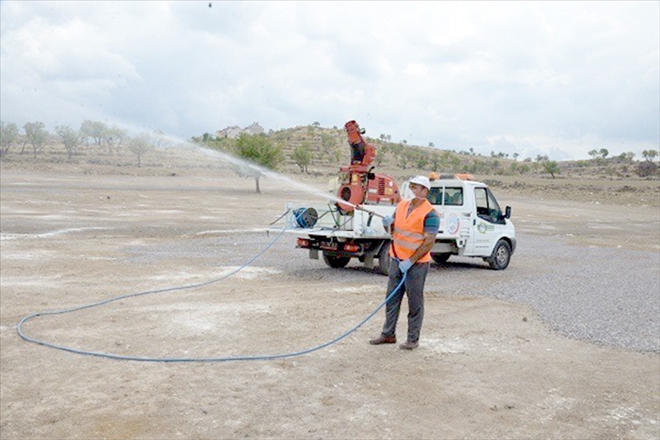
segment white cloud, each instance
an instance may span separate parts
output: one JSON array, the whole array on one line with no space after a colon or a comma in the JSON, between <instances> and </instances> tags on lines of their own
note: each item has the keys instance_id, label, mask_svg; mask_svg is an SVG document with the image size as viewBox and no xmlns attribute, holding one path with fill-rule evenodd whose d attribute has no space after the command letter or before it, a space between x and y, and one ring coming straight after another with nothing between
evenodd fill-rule
<instances>
[{"instance_id":1,"label":"white cloud","mask_svg":"<svg viewBox=\"0 0 660 440\"><path fill-rule=\"evenodd\" d=\"M319 122L324 126L340 126L354 118L374 137L384 134L415 144L489 153L494 147L521 155L554 153L556 159L586 157L589 149L606 147L612 154L658 147L660 134L660 11L658 2L211 2L142 2L1 2L1 50L2 120L19 124L40 119L52 129L55 123L79 124L84 118L131 124L185 138L232 125L246 126L256 121L269 130Z\"/></svg>"}]
</instances>

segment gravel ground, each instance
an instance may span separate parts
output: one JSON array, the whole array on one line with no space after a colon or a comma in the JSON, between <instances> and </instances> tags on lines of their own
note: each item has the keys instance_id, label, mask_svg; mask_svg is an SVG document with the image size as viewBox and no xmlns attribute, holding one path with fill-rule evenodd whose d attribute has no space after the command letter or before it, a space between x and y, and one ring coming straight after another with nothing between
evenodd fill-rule
<instances>
[{"instance_id":1,"label":"gravel ground","mask_svg":"<svg viewBox=\"0 0 660 440\"><path fill-rule=\"evenodd\" d=\"M660 281L660 255L656 252L646 252L618 249L579 247L559 243L547 237L519 236L519 246L514 257L520 263L512 268L515 274L509 274L505 283L496 283L490 288L477 294L529 305L556 331L569 337L606 345L634 350L656 352L660 351ZM521 265L531 265L544 269L535 273L519 274ZM429 285L440 288L442 284L434 277ZM446 270L455 271L449 265Z\"/></svg>"}]
</instances>

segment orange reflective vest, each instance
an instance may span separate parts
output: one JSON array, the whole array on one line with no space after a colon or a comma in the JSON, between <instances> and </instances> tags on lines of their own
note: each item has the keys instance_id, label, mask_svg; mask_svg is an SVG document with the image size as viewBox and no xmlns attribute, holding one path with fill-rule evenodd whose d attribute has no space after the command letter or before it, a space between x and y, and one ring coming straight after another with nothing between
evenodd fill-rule
<instances>
[{"instance_id":1,"label":"orange reflective vest","mask_svg":"<svg viewBox=\"0 0 660 440\"><path fill-rule=\"evenodd\" d=\"M409 259L422 244L424 240L424 221L426 216L435 208L426 200L408 215L408 212L411 201L405 200L398 204L395 213L394 228L392 234L392 245L389 251L390 256L395 257L401 260ZM430 251L417 260L417 262L429 262L431 259Z\"/></svg>"}]
</instances>

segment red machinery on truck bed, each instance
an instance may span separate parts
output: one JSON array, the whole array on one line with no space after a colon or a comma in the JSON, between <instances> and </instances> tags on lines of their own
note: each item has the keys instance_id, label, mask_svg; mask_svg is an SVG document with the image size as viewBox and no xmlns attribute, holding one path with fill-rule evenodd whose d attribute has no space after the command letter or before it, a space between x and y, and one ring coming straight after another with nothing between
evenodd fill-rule
<instances>
[{"instance_id":1,"label":"red machinery on truck bed","mask_svg":"<svg viewBox=\"0 0 660 440\"><path fill-rule=\"evenodd\" d=\"M400 201L399 189L391 176L371 172L374 167L370 166L375 158L377 151L375 146L365 141L361 134L365 133L354 120L345 123L345 129L348 135L348 141L351 148L351 164L340 168L339 175L339 188L337 194L339 209L344 213L351 213L356 206L376 204L385 204L394 205Z\"/></svg>"}]
</instances>

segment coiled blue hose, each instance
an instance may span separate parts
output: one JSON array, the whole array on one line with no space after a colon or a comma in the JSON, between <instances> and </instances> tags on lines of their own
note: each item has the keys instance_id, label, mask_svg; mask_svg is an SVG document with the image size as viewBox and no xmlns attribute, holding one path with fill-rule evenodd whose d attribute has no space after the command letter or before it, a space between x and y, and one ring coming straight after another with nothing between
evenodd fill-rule
<instances>
[{"instance_id":1,"label":"coiled blue hose","mask_svg":"<svg viewBox=\"0 0 660 440\"><path fill-rule=\"evenodd\" d=\"M124 299L153 294L198 288L213 284L228 278L251 264L277 242L287 228L283 228L278 234L266 247L238 268L219 278L199 283L141 292L124 295L97 302L66 309L33 313L22 318L17 325L17 332L23 340L50 348L81 355L92 356L115 360L147 362L180 363L205 362L218 362L283 359L300 356L320 350L338 342L357 330L374 316L391 298L403 284L406 278L406 273L404 273L401 282L387 295L386 299L361 321L343 334L332 340L308 349L288 353L269 355L237 356L198 358L153 357L131 356L83 350L55 344L27 336L22 329L23 324L39 316L59 315L102 306Z\"/></svg>"}]
</instances>

